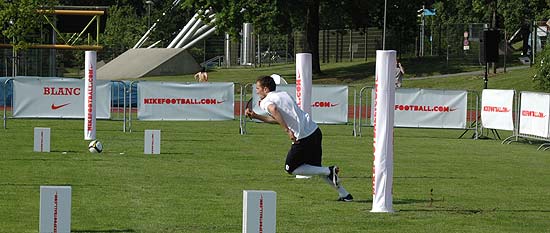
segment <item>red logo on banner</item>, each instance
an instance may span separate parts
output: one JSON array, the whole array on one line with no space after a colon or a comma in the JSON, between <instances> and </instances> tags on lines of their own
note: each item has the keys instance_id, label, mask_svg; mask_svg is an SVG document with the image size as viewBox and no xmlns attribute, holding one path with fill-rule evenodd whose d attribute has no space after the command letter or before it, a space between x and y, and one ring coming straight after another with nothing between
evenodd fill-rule
<instances>
[{"instance_id":1,"label":"red logo on banner","mask_svg":"<svg viewBox=\"0 0 550 233\"><path fill-rule=\"evenodd\" d=\"M59 193L55 192L54 197L54 210L53 214L54 218L53 227L53 233L57 233L58 225L58 194Z\"/></svg>"},{"instance_id":2,"label":"red logo on banner","mask_svg":"<svg viewBox=\"0 0 550 233\"><path fill-rule=\"evenodd\" d=\"M263 195L261 195L259 202L259 233L262 233L263 231L263 216L264 208L263 199Z\"/></svg>"},{"instance_id":3,"label":"red logo on banner","mask_svg":"<svg viewBox=\"0 0 550 233\"><path fill-rule=\"evenodd\" d=\"M302 108L302 88L301 84L302 80L300 75L300 71L297 72L296 85L296 97L297 105Z\"/></svg>"},{"instance_id":4,"label":"red logo on banner","mask_svg":"<svg viewBox=\"0 0 550 233\"><path fill-rule=\"evenodd\" d=\"M94 76L94 71L92 66L90 65L88 77L88 83L89 81L88 88L88 96L86 109L87 113L87 130L89 131L93 130L93 119L92 121L93 113L93 97L92 95L94 91L94 84L93 80Z\"/></svg>"},{"instance_id":5,"label":"red logo on banner","mask_svg":"<svg viewBox=\"0 0 550 233\"><path fill-rule=\"evenodd\" d=\"M531 117L540 118L544 118L547 116L542 112L540 112L525 110L522 111L522 116Z\"/></svg>"},{"instance_id":6,"label":"red logo on banner","mask_svg":"<svg viewBox=\"0 0 550 233\"><path fill-rule=\"evenodd\" d=\"M167 105L171 104L176 105L174 104L185 105L183 104L192 105L212 105L221 104L225 102L224 100L218 100L214 98L212 99L204 98L206 99L200 99L178 98L146 98L143 100L143 104L167 104Z\"/></svg>"},{"instance_id":7,"label":"red logo on banner","mask_svg":"<svg viewBox=\"0 0 550 233\"><path fill-rule=\"evenodd\" d=\"M489 106L484 106L483 109L483 111L488 112L510 112L511 110L506 107Z\"/></svg>"},{"instance_id":8,"label":"red logo on banner","mask_svg":"<svg viewBox=\"0 0 550 233\"><path fill-rule=\"evenodd\" d=\"M336 103L333 103L329 101L318 101L316 102L315 102L310 106L314 107L318 107L325 108L334 107L340 104Z\"/></svg>"},{"instance_id":9,"label":"red logo on banner","mask_svg":"<svg viewBox=\"0 0 550 233\"><path fill-rule=\"evenodd\" d=\"M395 110L404 111L414 111L433 112L451 112L456 110L456 108L451 108L448 106L437 106L417 105L395 105Z\"/></svg>"},{"instance_id":10,"label":"red logo on banner","mask_svg":"<svg viewBox=\"0 0 550 233\"><path fill-rule=\"evenodd\" d=\"M43 87L43 95L54 96L69 96L76 95L76 96L80 95L81 91L81 89L80 88L66 87Z\"/></svg>"},{"instance_id":11,"label":"red logo on banner","mask_svg":"<svg viewBox=\"0 0 550 233\"><path fill-rule=\"evenodd\" d=\"M67 103L59 105L52 104L51 107L52 110L56 110L60 108L64 107L70 104L71 103Z\"/></svg>"}]
</instances>

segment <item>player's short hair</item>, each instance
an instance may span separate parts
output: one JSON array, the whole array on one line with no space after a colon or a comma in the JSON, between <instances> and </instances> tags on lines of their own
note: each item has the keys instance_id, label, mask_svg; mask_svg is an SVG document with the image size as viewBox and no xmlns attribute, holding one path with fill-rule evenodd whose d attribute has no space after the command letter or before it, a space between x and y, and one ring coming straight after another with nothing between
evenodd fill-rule
<instances>
[{"instance_id":1,"label":"player's short hair","mask_svg":"<svg viewBox=\"0 0 550 233\"><path fill-rule=\"evenodd\" d=\"M263 87L269 87L267 88L271 91L275 91L276 90L276 86L275 82L272 77L268 76L261 76L257 78L256 82L260 84Z\"/></svg>"}]
</instances>

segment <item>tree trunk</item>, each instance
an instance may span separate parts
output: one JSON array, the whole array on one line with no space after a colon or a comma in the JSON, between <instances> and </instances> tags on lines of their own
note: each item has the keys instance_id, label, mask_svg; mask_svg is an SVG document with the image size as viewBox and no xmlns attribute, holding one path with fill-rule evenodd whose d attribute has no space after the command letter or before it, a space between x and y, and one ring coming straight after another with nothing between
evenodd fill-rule
<instances>
[{"instance_id":1,"label":"tree trunk","mask_svg":"<svg viewBox=\"0 0 550 233\"><path fill-rule=\"evenodd\" d=\"M312 54L312 74L320 74L321 72L320 68L319 55L319 10L320 0L310 0L306 2L307 8L305 27L305 44L304 51Z\"/></svg>"}]
</instances>

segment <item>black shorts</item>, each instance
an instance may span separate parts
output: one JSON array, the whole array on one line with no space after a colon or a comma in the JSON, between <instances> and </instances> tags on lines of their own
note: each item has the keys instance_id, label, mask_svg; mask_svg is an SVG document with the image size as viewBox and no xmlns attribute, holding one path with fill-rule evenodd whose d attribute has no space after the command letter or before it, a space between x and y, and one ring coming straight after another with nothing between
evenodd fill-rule
<instances>
[{"instance_id":1,"label":"black shorts","mask_svg":"<svg viewBox=\"0 0 550 233\"><path fill-rule=\"evenodd\" d=\"M312 134L305 138L299 140L299 143L292 145L288 153L286 158L285 169L287 173L291 174L295 169L303 164L307 164L315 166L321 166L322 158L322 132L318 127Z\"/></svg>"}]
</instances>

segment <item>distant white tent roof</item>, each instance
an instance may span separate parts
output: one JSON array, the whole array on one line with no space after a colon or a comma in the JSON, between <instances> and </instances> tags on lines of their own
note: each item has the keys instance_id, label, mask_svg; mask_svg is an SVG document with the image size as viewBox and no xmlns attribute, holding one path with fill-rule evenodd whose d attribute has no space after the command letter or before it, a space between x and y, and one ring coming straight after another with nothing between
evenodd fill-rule
<instances>
[{"instance_id":1,"label":"distant white tent roof","mask_svg":"<svg viewBox=\"0 0 550 233\"><path fill-rule=\"evenodd\" d=\"M271 76L277 85L278 84L288 84L286 80L281 76L277 74L272 74Z\"/></svg>"},{"instance_id":2,"label":"distant white tent roof","mask_svg":"<svg viewBox=\"0 0 550 233\"><path fill-rule=\"evenodd\" d=\"M201 69L199 65L194 59L185 49L171 48L173 49L159 48L151 48L149 49L141 48L139 49L130 49L113 60L101 67L97 71L97 78L104 80L114 80L131 79L149 76L179 75L186 74L191 74L196 72Z\"/></svg>"}]
</instances>

